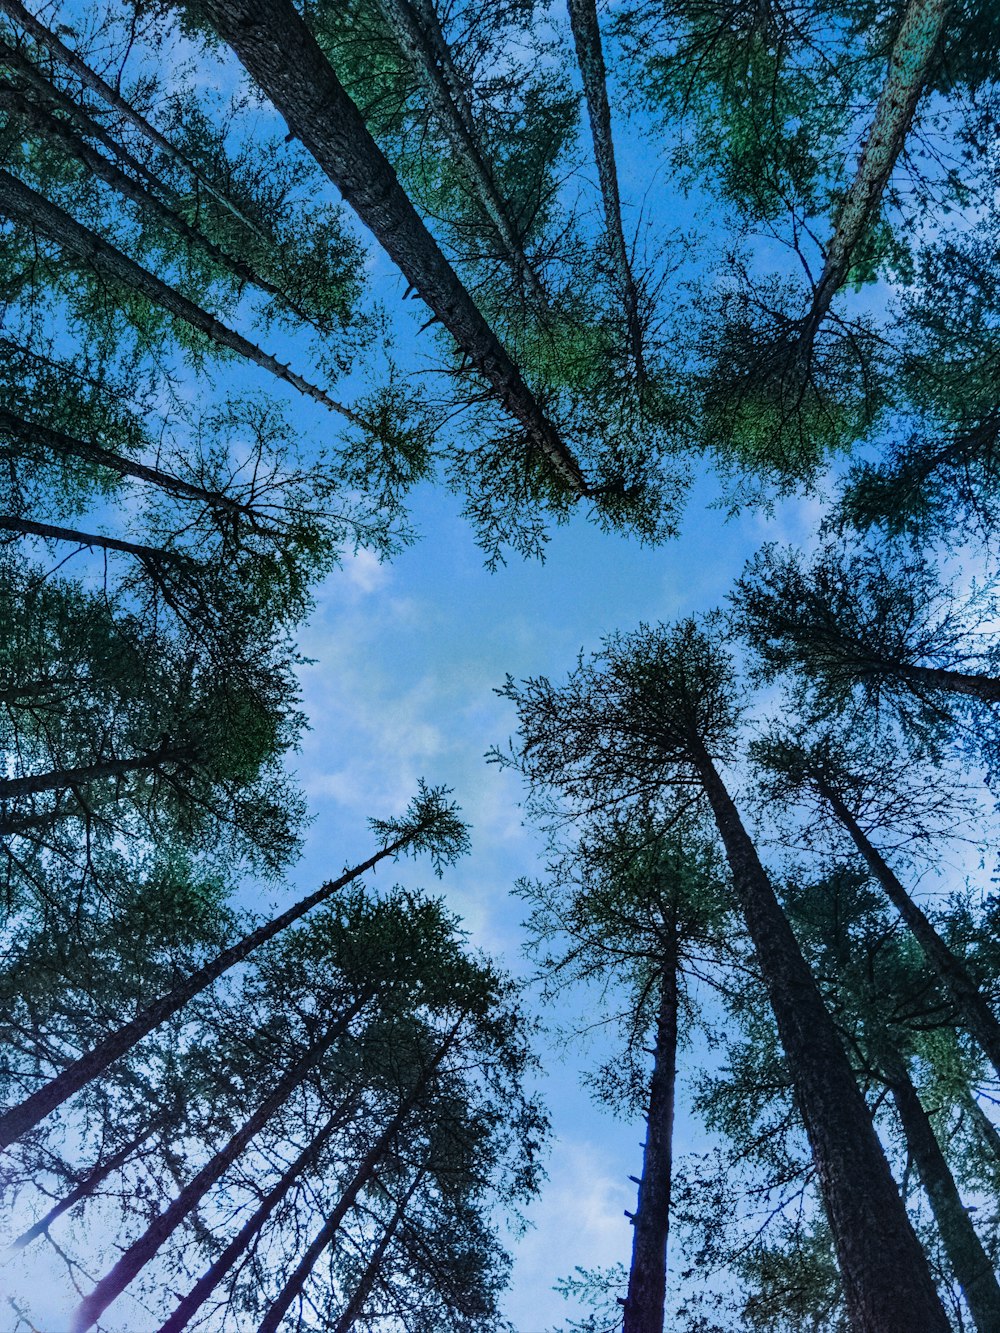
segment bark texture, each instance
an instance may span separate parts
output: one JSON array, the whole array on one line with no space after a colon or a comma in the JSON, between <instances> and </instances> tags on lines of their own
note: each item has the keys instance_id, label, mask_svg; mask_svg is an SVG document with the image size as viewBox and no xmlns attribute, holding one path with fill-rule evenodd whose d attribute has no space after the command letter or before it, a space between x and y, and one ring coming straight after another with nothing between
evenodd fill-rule
<instances>
[{"instance_id":1,"label":"bark texture","mask_svg":"<svg viewBox=\"0 0 1000 1333\"><path fill-rule=\"evenodd\" d=\"M191 747L173 747L165 745L151 751L118 759L106 759L87 766L55 770L46 773L15 778L0 779L0 801L11 800L48 791L79 787L87 783L158 768L166 764L181 764L192 761L195 756Z\"/></svg>"},{"instance_id":2,"label":"bark texture","mask_svg":"<svg viewBox=\"0 0 1000 1333\"><path fill-rule=\"evenodd\" d=\"M848 1060L812 974L737 811L707 751L702 748L696 759L702 786L711 805L733 875L734 885L764 979L811 1149L843 1279L849 1316L857 1333L946 1333L950 1326L931 1277L925 1257L912 1228Z\"/></svg>"},{"instance_id":3,"label":"bark texture","mask_svg":"<svg viewBox=\"0 0 1000 1333\"><path fill-rule=\"evenodd\" d=\"M886 186L905 141L951 6L951 0L908 0L890 57L888 72L856 172L838 216L835 231L827 245L824 267L816 288L804 335L810 341L829 310L834 296L846 280L853 255L879 207Z\"/></svg>"},{"instance_id":4,"label":"bark texture","mask_svg":"<svg viewBox=\"0 0 1000 1333\"><path fill-rule=\"evenodd\" d=\"M94 1078L99 1076L113 1063L232 967L243 961L260 945L275 936L365 872L404 847L411 838L400 838L365 861L301 900L286 911L248 934L197 970L171 990L150 1004L133 1019L117 1029L20 1103L0 1116L0 1150L16 1141Z\"/></svg>"},{"instance_id":5,"label":"bark texture","mask_svg":"<svg viewBox=\"0 0 1000 1333\"><path fill-rule=\"evenodd\" d=\"M521 424L531 445L547 458L554 471L576 495L588 494L586 484L577 462L425 226L312 35L289 0L203 0L202 9L285 120L291 133L301 141L474 366L491 385L500 403Z\"/></svg>"},{"instance_id":6,"label":"bark texture","mask_svg":"<svg viewBox=\"0 0 1000 1333\"><path fill-rule=\"evenodd\" d=\"M660 994L651 1079L646 1134L637 1210L633 1220L634 1232L628 1287L623 1309L623 1333L663 1333L666 1286L666 1267L672 1176L672 1150L676 1070L678 1002L677 960L674 956L663 964L660 980Z\"/></svg>"}]
</instances>

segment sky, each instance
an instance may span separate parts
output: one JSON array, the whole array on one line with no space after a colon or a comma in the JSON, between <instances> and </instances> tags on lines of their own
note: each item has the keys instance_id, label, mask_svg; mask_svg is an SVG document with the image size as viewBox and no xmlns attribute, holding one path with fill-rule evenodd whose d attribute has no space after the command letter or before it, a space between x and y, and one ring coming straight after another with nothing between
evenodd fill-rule
<instances>
[{"instance_id":1,"label":"sky","mask_svg":"<svg viewBox=\"0 0 1000 1333\"><path fill-rule=\"evenodd\" d=\"M456 498L439 487L423 484L412 495L411 515L421 539L385 565L364 551L346 557L318 592L316 609L299 641L308 663L299 670L309 729L291 763L305 789L312 818L302 855L281 890L246 888L247 902L288 902L372 852L366 819L401 814L421 779L450 786L472 828L472 853L436 882L427 864L407 861L380 867L368 882L388 886L396 882L441 893L463 921L470 939L531 985L519 902L510 892L517 878L539 874L542 841L522 823L520 780L484 760L489 747L504 744L514 728L513 708L495 693L507 675L564 678L580 652L593 652L606 634L703 612L720 605L746 560L766 539L808 544L820 511L813 498L784 501L771 514L749 510L733 521L713 505L718 481L705 471L690 492L680 538L652 550L625 536L603 534L580 513L551 532L544 563L518 558L489 573ZM628 1262L632 1234L623 1211L634 1207L643 1126L594 1107L578 1077L602 1050L599 1039L587 1050L552 1031L540 1042L541 1081L553 1125L546 1186L526 1214L532 1225L514 1244L515 1265L504 1311L520 1333L546 1333L576 1313L552 1288L575 1270ZM35 1258L19 1284L43 1333L60 1333L60 1321L72 1302L58 1268ZM654 212L662 185L645 139L618 137L623 196ZM328 416L235 367L220 386L229 393L256 385L282 398L305 440L331 430ZM685 1090L695 1062L682 1063L678 1153L704 1147L704 1134L690 1114ZM391 311L401 310L402 281L374 249L367 271ZM664 213L672 227L710 225L690 201L676 199ZM411 302L394 324L398 345L421 360ZM141 1333L142 1310L123 1301L115 1316L130 1333ZM562 1023L587 1022L587 999L557 1015ZM637 225L636 208L626 205L626 228ZM297 349L274 346L282 358ZM308 374L301 355L292 364Z\"/></svg>"}]
</instances>

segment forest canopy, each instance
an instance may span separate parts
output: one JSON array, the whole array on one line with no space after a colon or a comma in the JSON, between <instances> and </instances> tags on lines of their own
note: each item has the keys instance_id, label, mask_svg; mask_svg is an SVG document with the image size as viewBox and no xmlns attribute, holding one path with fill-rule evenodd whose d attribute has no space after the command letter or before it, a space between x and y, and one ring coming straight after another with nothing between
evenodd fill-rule
<instances>
[{"instance_id":1,"label":"forest canopy","mask_svg":"<svg viewBox=\"0 0 1000 1333\"><path fill-rule=\"evenodd\" d=\"M995 1333L1000 1327L1000 965L995 845L1000 757L997 615L1000 7L943 0L345 0L0 0L0 1181L8 1243L1 1327L283 1333L535 1333L522 1312L554 1309L518 1275L534 1219L558 1308L577 1332ZM593 1263L567 1197L585 1196L585 1167L559 1192L560 1149L580 1128L562 1107L578 1078L596 1110L630 1125L630 1204ZM377 714L381 747L364 754L350 710ZM347 614L346 588L363 589L366 611Z\"/></svg>"}]
</instances>

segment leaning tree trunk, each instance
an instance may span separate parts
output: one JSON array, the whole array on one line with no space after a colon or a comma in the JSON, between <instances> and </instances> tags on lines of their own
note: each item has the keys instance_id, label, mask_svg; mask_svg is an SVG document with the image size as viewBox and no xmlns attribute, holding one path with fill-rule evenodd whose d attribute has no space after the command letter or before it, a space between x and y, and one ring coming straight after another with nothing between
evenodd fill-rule
<instances>
[{"instance_id":1,"label":"leaning tree trunk","mask_svg":"<svg viewBox=\"0 0 1000 1333\"><path fill-rule=\"evenodd\" d=\"M577 496L588 493L579 465L425 226L316 41L289 0L205 0L200 7L286 121L293 136L298 137L479 372L490 383L500 403L522 425L532 446L548 459L554 471Z\"/></svg>"},{"instance_id":2,"label":"leaning tree trunk","mask_svg":"<svg viewBox=\"0 0 1000 1333\"><path fill-rule=\"evenodd\" d=\"M450 79L444 72L452 66L450 53L435 16L432 29L427 29L425 16L407 0L378 0L380 8L427 94L437 122L451 145L458 165L466 176L484 213L494 228L520 285L542 302L545 298L544 290L525 253L517 227L478 143L468 104L457 103L451 91L458 81L454 70Z\"/></svg>"},{"instance_id":3,"label":"leaning tree trunk","mask_svg":"<svg viewBox=\"0 0 1000 1333\"><path fill-rule=\"evenodd\" d=\"M385 858L394 855L413 840L414 833L395 841L365 861L301 900L283 913L248 934L187 977L171 990L150 1004L130 1021L117 1029L23 1101L0 1116L0 1150L16 1141L143 1039L231 968L246 959L255 950Z\"/></svg>"},{"instance_id":4,"label":"leaning tree trunk","mask_svg":"<svg viewBox=\"0 0 1000 1333\"><path fill-rule=\"evenodd\" d=\"M0 213L38 231L106 277L138 293L157 306L201 332L212 343L235 353L289 384L300 392L359 425L364 424L355 413L209 313L74 219L68 214L7 172L0 171Z\"/></svg>"},{"instance_id":5,"label":"leaning tree trunk","mask_svg":"<svg viewBox=\"0 0 1000 1333\"><path fill-rule=\"evenodd\" d=\"M17 0L0 0L0 12L5 13L45 47L88 88L97 94L129 122L149 142L198 182L208 193L243 225L255 233L259 228L227 194L214 184L178 149L79 56L65 45L56 34L46 27Z\"/></svg>"},{"instance_id":6,"label":"leaning tree trunk","mask_svg":"<svg viewBox=\"0 0 1000 1333\"><path fill-rule=\"evenodd\" d=\"M849 1062L816 983L751 840L707 750L699 745L694 757L703 789L711 805L732 872L734 886L765 983L818 1175L819 1186L835 1244L849 1316L856 1333L947 1333L950 1327L921 1248L910 1223Z\"/></svg>"},{"instance_id":7,"label":"leaning tree trunk","mask_svg":"<svg viewBox=\"0 0 1000 1333\"><path fill-rule=\"evenodd\" d=\"M926 916L914 902L878 850L869 840L838 793L819 780L817 786L838 820L846 830L874 876L910 930L957 1009L962 1025L975 1037L1000 1077L1000 1023L963 964L949 948Z\"/></svg>"},{"instance_id":8,"label":"leaning tree trunk","mask_svg":"<svg viewBox=\"0 0 1000 1333\"><path fill-rule=\"evenodd\" d=\"M350 1333L361 1313L377 1278L387 1250L404 1218L410 1201L427 1173L427 1167L420 1168L404 1194L399 1200L371 1256L346 1308L338 1320L332 1333Z\"/></svg>"},{"instance_id":9,"label":"leaning tree trunk","mask_svg":"<svg viewBox=\"0 0 1000 1333\"><path fill-rule=\"evenodd\" d=\"M855 175L840 210L833 236L827 244L825 262L802 333L803 344L809 347L835 296L846 280L854 253L880 206L883 192L903 147L951 6L951 0L908 0L890 57L888 73Z\"/></svg>"},{"instance_id":10,"label":"leaning tree trunk","mask_svg":"<svg viewBox=\"0 0 1000 1333\"><path fill-rule=\"evenodd\" d=\"M59 457L76 459L108 469L121 477L146 482L173 496L203 504L208 508L222 511L234 518L246 518L252 525L258 522L252 506L236 500L219 491L211 490L187 481L163 470L106 448L90 440L83 440L38 422L26 421L0 406L0 437L7 436L25 448L39 447ZM89 545L98 539L74 533L74 539ZM162 558L170 558L170 552L155 551ZM100 541L106 544L109 539L101 537Z\"/></svg>"},{"instance_id":11,"label":"leaning tree trunk","mask_svg":"<svg viewBox=\"0 0 1000 1333\"><path fill-rule=\"evenodd\" d=\"M345 1104L341 1105L282 1175L234 1237L160 1327L157 1333L180 1333L212 1294L240 1257L247 1249L308 1166L314 1161L335 1130L344 1123L344 1105L356 1105L357 1097L351 1096Z\"/></svg>"},{"instance_id":12,"label":"leaning tree trunk","mask_svg":"<svg viewBox=\"0 0 1000 1333\"><path fill-rule=\"evenodd\" d=\"M0 108L12 110L31 125L37 133L57 142L80 162L86 169L163 226L202 252L243 285L248 285L278 299L299 319L324 333L309 314L303 311L283 289L259 273L246 262L224 250L148 189L87 143L70 126L29 101L14 89L0 89Z\"/></svg>"},{"instance_id":13,"label":"leaning tree trunk","mask_svg":"<svg viewBox=\"0 0 1000 1333\"><path fill-rule=\"evenodd\" d=\"M623 1333L663 1333L666 1285L666 1266L672 1175L672 1153L678 1024L678 972L676 952L661 965L660 992L650 1088L646 1138L636 1212L633 1219L634 1233L628 1287L623 1309Z\"/></svg>"},{"instance_id":14,"label":"leaning tree trunk","mask_svg":"<svg viewBox=\"0 0 1000 1333\"><path fill-rule=\"evenodd\" d=\"M907 680L922 686L970 697L991 705L1000 703L1000 679L980 674L966 673L948 669L908 665L894 666L885 669L896 671Z\"/></svg>"},{"instance_id":15,"label":"leaning tree trunk","mask_svg":"<svg viewBox=\"0 0 1000 1333\"><path fill-rule=\"evenodd\" d=\"M1000 1328L1000 1285L991 1263L977 1235L929 1119L901 1056L893 1050L880 1062L904 1131L907 1146L928 1199L950 1264L967 1303L978 1333L996 1333Z\"/></svg>"},{"instance_id":16,"label":"leaning tree trunk","mask_svg":"<svg viewBox=\"0 0 1000 1333\"><path fill-rule=\"evenodd\" d=\"M464 1020L464 1014L445 1037L433 1059L401 1103L393 1118L384 1128L366 1155L339 1201L268 1309L257 1333L276 1333L290 1306L303 1290L315 1264L334 1238L342 1222L367 1184L375 1177L376 1168L393 1139L400 1131L452 1045Z\"/></svg>"},{"instance_id":17,"label":"leaning tree trunk","mask_svg":"<svg viewBox=\"0 0 1000 1333\"><path fill-rule=\"evenodd\" d=\"M122 1256L77 1308L72 1327L73 1333L83 1333L97 1322L106 1308L120 1295L176 1229L199 1205L213 1185L217 1183L276 1112L339 1038L346 1032L351 1021L371 997L370 992L356 999L316 1044L303 1055L285 1074L256 1110L232 1136L223 1148L217 1151L173 1201L126 1250Z\"/></svg>"},{"instance_id":18,"label":"leaning tree trunk","mask_svg":"<svg viewBox=\"0 0 1000 1333\"><path fill-rule=\"evenodd\" d=\"M40 523L6 515L0 517L0 532L8 532L23 536L35 536L49 540L70 542L84 548L109 550L131 555L147 566L160 564L191 565L196 563L180 552L158 547L152 547L101 534L86 533L56 525Z\"/></svg>"},{"instance_id":19,"label":"leaning tree trunk","mask_svg":"<svg viewBox=\"0 0 1000 1333\"><path fill-rule=\"evenodd\" d=\"M40 774L0 780L0 801L6 801L50 791L78 787L83 784L158 768L166 764L191 762L195 752L189 747L172 747L164 745L154 750L120 759L107 759L85 766L55 770ZM0 815L0 833L5 829Z\"/></svg>"},{"instance_id":20,"label":"leaning tree trunk","mask_svg":"<svg viewBox=\"0 0 1000 1333\"><path fill-rule=\"evenodd\" d=\"M621 286L632 353L640 383L645 379L641 322L639 313L638 292L628 255L622 223L619 183L616 165L606 78L596 0L568 0L568 8L578 61L582 76L604 206L606 226L613 259Z\"/></svg>"},{"instance_id":21,"label":"leaning tree trunk","mask_svg":"<svg viewBox=\"0 0 1000 1333\"><path fill-rule=\"evenodd\" d=\"M110 1157L99 1163L87 1173L71 1191L60 1200L40 1219L10 1242L9 1249L14 1250L23 1249L39 1236L46 1233L57 1219L82 1200L90 1198L98 1186L117 1169L125 1164L137 1149L157 1132L158 1125L144 1130Z\"/></svg>"},{"instance_id":22,"label":"leaning tree trunk","mask_svg":"<svg viewBox=\"0 0 1000 1333\"><path fill-rule=\"evenodd\" d=\"M973 1092L969 1089L966 1093L964 1100L965 1108L970 1116L981 1141L994 1158L996 1167L1000 1167L1000 1132L987 1115Z\"/></svg>"}]
</instances>

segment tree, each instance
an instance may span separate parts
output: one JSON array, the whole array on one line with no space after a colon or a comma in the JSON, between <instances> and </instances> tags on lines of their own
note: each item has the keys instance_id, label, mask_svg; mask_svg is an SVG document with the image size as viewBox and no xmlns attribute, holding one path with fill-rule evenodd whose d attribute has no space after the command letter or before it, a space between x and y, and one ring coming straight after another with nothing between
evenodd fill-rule
<instances>
[{"instance_id":1,"label":"tree","mask_svg":"<svg viewBox=\"0 0 1000 1333\"><path fill-rule=\"evenodd\" d=\"M517 705L522 744L512 758L535 789L558 793L578 810L597 801L621 804L645 795L653 799L675 788L701 797L713 816L732 871L734 897L745 922L768 993L818 1173L824 1203L836 1246L850 1314L860 1328L912 1327L917 1316L928 1328L948 1327L921 1250L909 1224L836 1029L755 848L716 766L735 752L740 706L732 684L732 662L706 632L689 621L672 629L647 630L611 638L589 663L581 660L564 688L553 687L546 678L531 679L520 689L510 680L502 692ZM883 1257L876 1266L871 1260L879 1247Z\"/></svg>"},{"instance_id":2,"label":"tree","mask_svg":"<svg viewBox=\"0 0 1000 1333\"><path fill-rule=\"evenodd\" d=\"M256 950L386 858L398 855L402 851L428 851L437 868L450 863L467 849L467 834L453 807L446 799L446 789L422 787L401 821L371 821L371 826L383 844L372 856L219 951L146 1006L136 1015L111 1031L91 1049L56 1074L21 1103L0 1115L0 1147L11 1144L94 1079L102 1077L108 1067L232 968L245 961Z\"/></svg>"},{"instance_id":3,"label":"tree","mask_svg":"<svg viewBox=\"0 0 1000 1333\"><path fill-rule=\"evenodd\" d=\"M531 952L539 958L546 997L552 997L566 987L588 982L610 996L617 1011L620 989L626 989L626 1008L616 1015L627 1039L624 1055L616 1055L590 1080L596 1096L613 1107L627 1106L644 1112L646 1128L637 1210L631 1218L633 1233L632 1258L622 1312L626 1333L656 1333L663 1328L672 1177L673 1133L679 1025L683 1012L694 1007L685 990L686 972L697 973L706 953L719 951L725 923L724 888L716 851L695 826L663 830L635 819L590 829L577 846L563 851L546 882L522 882L518 893L532 908L527 923ZM644 1070L644 1054L652 1054L652 1069Z\"/></svg>"}]
</instances>

